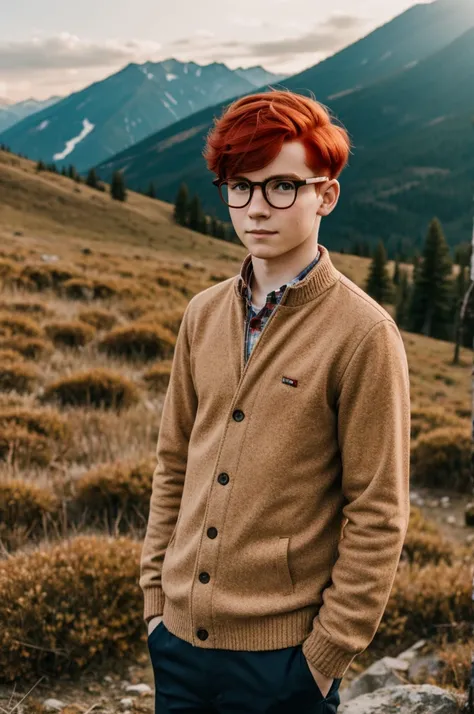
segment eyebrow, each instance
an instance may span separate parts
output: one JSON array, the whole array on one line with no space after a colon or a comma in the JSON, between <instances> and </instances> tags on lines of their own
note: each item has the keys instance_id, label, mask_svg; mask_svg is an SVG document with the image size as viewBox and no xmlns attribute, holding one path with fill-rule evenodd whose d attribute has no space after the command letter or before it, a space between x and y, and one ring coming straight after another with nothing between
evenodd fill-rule
<instances>
[{"instance_id":1,"label":"eyebrow","mask_svg":"<svg viewBox=\"0 0 474 714\"><path fill-rule=\"evenodd\" d=\"M266 177L264 180L274 179L279 178L287 178L300 179L300 176L298 174L291 172L286 172L288 173L277 174ZM248 177L241 175L237 175L228 177L233 180L239 179L243 179L249 181Z\"/></svg>"}]
</instances>

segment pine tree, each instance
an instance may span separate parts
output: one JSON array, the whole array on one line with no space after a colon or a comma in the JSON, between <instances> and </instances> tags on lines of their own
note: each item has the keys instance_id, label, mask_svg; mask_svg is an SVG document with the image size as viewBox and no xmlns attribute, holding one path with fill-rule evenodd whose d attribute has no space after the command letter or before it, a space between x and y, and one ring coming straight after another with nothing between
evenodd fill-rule
<instances>
[{"instance_id":1,"label":"pine tree","mask_svg":"<svg viewBox=\"0 0 474 714\"><path fill-rule=\"evenodd\" d=\"M153 182L150 182L147 193L146 195L151 198L156 198L156 194L155 189Z\"/></svg>"},{"instance_id":2,"label":"pine tree","mask_svg":"<svg viewBox=\"0 0 474 714\"><path fill-rule=\"evenodd\" d=\"M225 229L224 225L222 221L218 220L217 223L216 237L220 239L225 239Z\"/></svg>"},{"instance_id":3,"label":"pine tree","mask_svg":"<svg viewBox=\"0 0 474 714\"><path fill-rule=\"evenodd\" d=\"M189 194L187 186L185 183L182 183L178 191L175 203L174 213L173 215L175 222L181 225L186 226L187 224L189 207Z\"/></svg>"},{"instance_id":4,"label":"pine tree","mask_svg":"<svg viewBox=\"0 0 474 714\"><path fill-rule=\"evenodd\" d=\"M400 329L406 329L408 325L411 293L411 287L408 278L408 273L406 269L402 269L400 272L400 278L396 292L396 301L395 320Z\"/></svg>"},{"instance_id":5,"label":"pine tree","mask_svg":"<svg viewBox=\"0 0 474 714\"><path fill-rule=\"evenodd\" d=\"M67 171L65 166L63 166L61 172L62 176L68 177L67 176Z\"/></svg>"},{"instance_id":6,"label":"pine tree","mask_svg":"<svg viewBox=\"0 0 474 714\"><path fill-rule=\"evenodd\" d=\"M111 195L114 200L122 201L126 200L127 195L124 178L122 172L118 170L113 172L112 180L110 187L110 191Z\"/></svg>"},{"instance_id":7,"label":"pine tree","mask_svg":"<svg viewBox=\"0 0 474 714\"><path fill-rule=\"evenodd\" d=\"M76 177L76 170L75 168L71 163L68 168L68 177L74 180Z\"/></svg>"},{"instance_id":8,"label":"pine tree","mask_svg":"<svg viewBox=\"0 0 474 714\"><path fill-rule=\"evenodd\" d=\"M189 210L189 227L194 230L199 231L202 224L202 219L203 213L198 195L196 193L192 199L190 203Z\"/></svg>"},{"instance_id":9,"label":"pine tree","mask_svg":"<svg viewBox=\"0 0 474 714\"><path fill-rule=\"evenodd\" d=\"M211 216L210 230L209 231L210 235L217 237L217 229L218 231L217 224L217 219L215 216Z\"/></svg>"},{"instance_id":10,"label":"pine tree","mask_svg":"<svg viewBox=\"0 0 474 714\"><path fill-rule=\"evenodd\" d=\"M365 289L368 294L380 303L389 302L393 301L393 291L390 277L388 273L386 252L383 242L379 241L373 254L373 258L369 270L369 275L367 280Z\"/></svg>"},{"instance_id":11,"label":"pine tree","mask_svg":"<svg viewBox=\"0 0 474 714\"><path fill-rule=\"evenodd\" d=\"M202 215L202 219L200 229L199 229L202 234L207 235L209 231L208 230L208 220L207 216L203 213Z\"/></svg>"},{"instance_id":12,"label":"pine tree","mask_svg":"<svg viewBox=\"0 0 474 714\"><path fill-rule=\"evenodd\" d=\"M413 268L412 279L412 284L415 284L417 280L420 267L421 263L421 258L419 253L416 249L412 259Z\"/></svg>"},{"instance_id":13,"label":"pine tree","mask_svg":"<svg viewBox=\"0 0 474 714\"><path fill-rule=\"evenodd\" d=\"M97 189L98 185L98 181L96 173L94 168L91 168L88 173L86 180L86 185L87 185L93 188Z\"/></svg>"},{"instance_id":14,"label":"pine tree","mask_svg":"<svg viewBox=\"0 0 474 714\"><path fill-rule=\"evenodd\" d=\"M413 293L410 308L410 329L415 332L440 339L452 339L449 323L449 317L453 296L453 284L450 278L452 267L452 263L447 244L439 221L436 217L430 222L423 249L421 261L416 271Z\"/></svg>"},{"instance_id":15,"label":"pine tree","mask_svg":"<svg viewBox=\"0 0 474 714\"><path fill-rule=\"evenodd\" d=\"M37 172L46 170L46 166L43 160L39 159L36 165L36 170Z\"/></svg>"},{"instance_id":16,"label":"pine tree","mask_svg":"<svg viewBox=\"0 0 474 714\"><path fill-rule=\"evenodd\" d=\"M394 268L394 272L392 278L393 283L395 286L399 285L400 279L400 261L398 253L397 255Z\"/></svg>"}]
</instances>

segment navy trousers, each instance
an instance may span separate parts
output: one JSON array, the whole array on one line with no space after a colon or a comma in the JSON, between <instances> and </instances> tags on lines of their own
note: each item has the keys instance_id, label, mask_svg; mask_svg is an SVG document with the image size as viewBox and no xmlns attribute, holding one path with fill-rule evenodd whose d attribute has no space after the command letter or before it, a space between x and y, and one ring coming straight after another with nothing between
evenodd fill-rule
<instances>
[{"instance_id":1,"label":"navy trousers","mask_svg":"<svg viewBox=\"0 0 474 714\"><path fill-rule=\"evenodd\" d=\"M340 703L338 689L342 678L335 678L327 695L323 697L302 652L302 644L281 649L265 651L251 651L219 649L205 649L196 647L171 633L161 620L148 637L148 647L153 668L155 681L155 714L294 714L332 714L336 712Z\"/></svg>"}]
</instances>

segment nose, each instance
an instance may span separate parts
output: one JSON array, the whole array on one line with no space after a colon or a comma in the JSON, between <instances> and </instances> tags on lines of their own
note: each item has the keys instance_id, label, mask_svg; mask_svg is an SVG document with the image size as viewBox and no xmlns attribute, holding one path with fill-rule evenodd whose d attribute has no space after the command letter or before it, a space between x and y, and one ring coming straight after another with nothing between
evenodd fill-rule
<instances>
[{"instance_id":1,"label":"nose","mask_svg":"<svg viewBox=\"0 0 474 714\"><path fill-rule=\"evenodd\" d=\"M262 187L260 186L254 186L252 198L247 208L248 210L248 215L251 217L255 217L263 215L268 215L270 212L270 207L263 194Z\"/></svg>"}]
</instances>

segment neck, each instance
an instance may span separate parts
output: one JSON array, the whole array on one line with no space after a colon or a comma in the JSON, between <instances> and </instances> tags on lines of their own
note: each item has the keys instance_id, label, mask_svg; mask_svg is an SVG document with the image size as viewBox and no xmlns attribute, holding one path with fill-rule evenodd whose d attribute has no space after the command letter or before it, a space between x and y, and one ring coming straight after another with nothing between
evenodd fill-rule
<instances>
[{"instance_id":1,"label":"neck","mask_svg":"<svg viewBox=\"0 0 474 714\"><path fill-rule=\"evenodd\" d=\"M318 244L317 241L307 245L301 244L294 249L274 258L269 259L256 257L252 255L252 271L250 288L252 295L252 302L257 305L263 304L268 293L279 288L283 285L288 283L306 267L316 256L318 252Z\"/></svg>"},{"instance_id":2,"label":"neck","mask_svg":"<svg viewBox=\"0 0 474 714\"><path fill-rule=\"evenodd\" d=\"M318 247L321 254L318 262L309 272L303 280L287 287L286 295L282 295L281 304L289 308L298 307L316 298L321 295L336 282L341 279L342 275L333 264L329 255L328 249L323 245L319 244ZM247 286L248 274L252 265L252 256L249 252L242 263L239 274L235 277L234 286L235 295L241 299L245 299L247 291Z\"/></svg>"}]
</instances>

